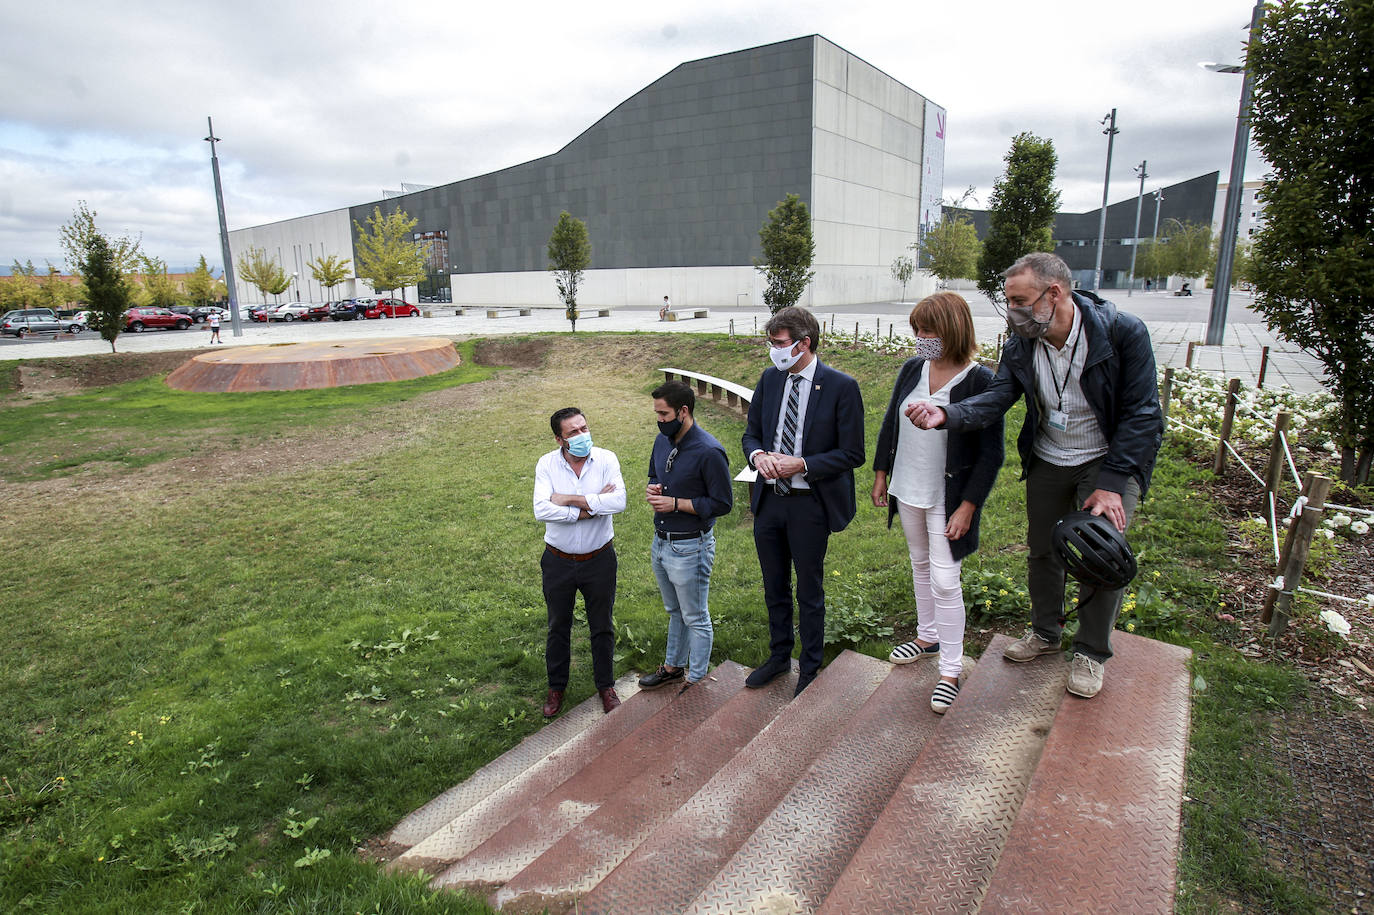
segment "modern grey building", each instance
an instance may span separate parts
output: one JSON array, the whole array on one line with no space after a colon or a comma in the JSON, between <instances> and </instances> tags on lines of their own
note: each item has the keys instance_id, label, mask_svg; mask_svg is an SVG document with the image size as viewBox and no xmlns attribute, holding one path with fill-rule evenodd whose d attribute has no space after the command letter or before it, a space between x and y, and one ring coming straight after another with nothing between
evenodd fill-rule
<instances>
[{"instance_id":1,"label":"modern grey building","mask_svg":"<svg viewBox=\"0 0 1374 915\"><path fill-rule=\"evenodd\" d=\"M1153 192L1146 193L1141 203L1139 233L1136 233L1137 200L1135 196L1108 206L1103 251L1101 288L1125 288L1129 279L1133 246L1153 238L1156 224L1167 227L1169 219L1201 225L1212 225L1219 173L1214 172L1162 188L1158 196ZM1055 249L1074 273L1075 281L1082 288L1092 289L1102 210L1098 208L1084 213L1057 213L1052 230ZM988 211L974 210L968 212L981 239L986 236L988 229ZM1136 276L1136 285L1140 286L1144 279Z\"/></svg>"},{"instance_id":2,"label":"modern grey building","mask_svg":"<svg viewBox=\"0 0 1374 915\"><path fill-rule=\"evenodd\" d=\"M752 265L760 250L758 232L769 211L789 193L797 193L810 207L816 244L815 277L804 303L817 306L891 299L899 290L889 266L917 237L919 224L938 218L943 176L944 111L911 89L822 37L814 35L681 64L623 102L558 151L548 156L485 175L324 213L230 232L234 257L251 246L264 248L298 279L300 298L318 300L366 290L352 282L328 294L309 279L308 262L323 254L353 255L352 222L399 207L417 220L416 235L431 242L431 275L413 294L424 300L479 304L557 304L556 290L547 270L547 240L563 209L587 223L593 262L579 300L589 306L653 305L669 294L676 305L761 305L762 281ZM261 293L249 286L243 301L260 301Z\"/></svg>"}]
</instances>

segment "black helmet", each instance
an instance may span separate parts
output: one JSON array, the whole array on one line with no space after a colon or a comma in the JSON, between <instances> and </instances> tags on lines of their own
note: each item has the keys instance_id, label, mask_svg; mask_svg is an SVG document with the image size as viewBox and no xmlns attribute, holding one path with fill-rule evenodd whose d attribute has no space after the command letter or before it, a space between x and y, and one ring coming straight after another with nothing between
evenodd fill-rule
<instances>
[{"instance_id":1,"label":"black helmet","mask_svg":"<svg viewBox=\"0 0 1374 915\"><path fill-rule=\"evenodd\" d=\"M1053 532L1053 547L1069 575L1086 585L1112 590L1124 588L1137 574L1137 563L1129 545L1124 536L1106 517L1079 510L1069 513L1057 522Z\"/></svg>"}]
</instances>

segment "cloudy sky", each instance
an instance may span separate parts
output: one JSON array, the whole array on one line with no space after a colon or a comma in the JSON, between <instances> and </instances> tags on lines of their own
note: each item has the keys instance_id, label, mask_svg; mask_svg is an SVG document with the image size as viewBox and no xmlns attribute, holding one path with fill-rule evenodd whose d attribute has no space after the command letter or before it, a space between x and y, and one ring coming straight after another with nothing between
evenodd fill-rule
<instances>
[{"instance_id":1,"label":"cloudy sky","mask_svg":"<svg viewBox=\"0 0 1374 915\"><path fill-rule=\"evenodd\" d=\"M1053 4L976 0L949 3L812 0L625 2L363 3L358 0L239 0L235 3L65 0L56 4L8 3L3 22L10 37L0 67L0 271L15 259L64 264L57 231L81 199L87 201L106 233L140 235L145 249L178 269L204 253L213 264L221 260L205 117L213 115L231 229L372 201L401 183L440 184L494 171L555 151L615 106L681 62L818 32L949 110L945 187L947 199L972 184L984 204L1013 134L1025 130L1055 140L1064 210L1086 211L1100 204L1106 147L1099 119L1115 106L1119 111L1110 200L1131 197L1138 183L1131 167L1148 159L1147 190L1229 167L1241 78L1203 71L1197 61L1238 61L1252 8L1248 0L1155 0L1149 5L1063 0ZM1264 171L1252 150L1247 178Z\"/></svg>"}]
</instances>

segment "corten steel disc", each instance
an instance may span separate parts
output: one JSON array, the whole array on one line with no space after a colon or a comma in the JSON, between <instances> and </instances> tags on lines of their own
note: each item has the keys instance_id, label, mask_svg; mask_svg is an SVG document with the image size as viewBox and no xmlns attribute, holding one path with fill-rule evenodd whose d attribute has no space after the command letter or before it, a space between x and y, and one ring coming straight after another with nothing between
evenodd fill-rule
<instances>
[{"instance_id":1,"label":"corten steel disc","mask_svg":"<svg viewBox=\"0 0 1374 915\"><path fill-rule=\"evenodd\" d=\"M412 337L361 341L344 341L242 346L201 353L171 373L166 384L180 390L199 392L239 392L310 389L409 379L434 374L454 367L461 362L452 340L434 337Z\"/></svg>"}]
</instances>

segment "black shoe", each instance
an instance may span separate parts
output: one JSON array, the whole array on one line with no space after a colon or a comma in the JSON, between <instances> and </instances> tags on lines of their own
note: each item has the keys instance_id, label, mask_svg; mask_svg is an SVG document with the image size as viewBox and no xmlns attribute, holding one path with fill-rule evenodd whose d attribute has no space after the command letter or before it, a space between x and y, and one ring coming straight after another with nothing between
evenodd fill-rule
<instances>
[{"instance_id":1,"label":"black shoe","mask_svg":"<svg viewBox=\"0 0 1374 915\"><path fill-rule=\"evenodd\" d=\"M761 688L780 675L790 671L790 657L777 658L773 657L749 674L745 682L747 688Z\"/></svg>"},{"instance_id":2,"label":"black shoe","mask_svg":"<svg viewBox=\"0 0 1374 915\"><path fill-rule=\"evenodd\" d=\"M640 678L638 686L642 690L649 690L656 689L675 681L682 680L685 676L685 668L679 668L671 670L665 666L660 666L655 672Z\"/></svg>"},{"instance_id":3,"label":"black shoe","mask_svg":"<svg viewBox=\"0 0 1374 915\"><path fill-rule=\"evenodd\" d=\"M813 673L809 674L803 673L799 677L794 694L794 698L802 693L815 679L817 674Z\"/></svg>"}]
</instances>

